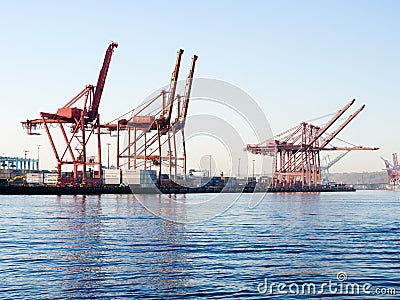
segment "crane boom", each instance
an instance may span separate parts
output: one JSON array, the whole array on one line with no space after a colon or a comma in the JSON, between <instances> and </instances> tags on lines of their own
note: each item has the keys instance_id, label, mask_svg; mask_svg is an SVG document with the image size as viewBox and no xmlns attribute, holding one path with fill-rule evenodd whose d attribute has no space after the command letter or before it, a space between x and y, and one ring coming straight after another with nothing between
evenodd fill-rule
<instances>
[{"instance_id":1,"label":"crane boom","mask_svg":"<svg viewBox=\"0 0 400 300\"><path fill-rule=\"evenodd\" d=\"M172 74L170 86L170 89L168 102L166 114L166 121L165 123L169 125L170 124L171 114L172 114L173 102L175 98L175 95L178 77L179 73L181 58L184 51L185 50L181 49L178 52L176 60L175 68Z\"/></svg>"},{"instance_id":2,"label":"crane boom","mask_svg":"<svg viewBox=\"0 0 400 300\"><path fill-rule=\"evenodd\" d=\"M103 63L96 86L88 85L65 105L59 108L56 113L50 113L40 112L40 119L28 120L22 123L27 130L29 134L35 134L31 131L39 126L37 125L43 125L50 142L57 164L58 184L62 186L69 185L77 186L78 185L99 186L103 185L102 176L101 151L99 106L113 51L119 45L115 42L111 42L107 49ZM94 146L93 139L97 134L97 155L88 156L89 145ZM50 129L57 126L61 131L63 142L55 143L55 131ZM73 164L73 170L70 176L62 177L62 169ZM81 101L81 106L76 105Z\"/></svg>"},{"instance_id":3,"label":"crane boom","mask_svg":"<svg viewBox=\"0 0 400 300\"><path fill-rule=\"evenodd\" d=\"M100 71L95 91L93 98L93 101L88 113L89 114L89 118L92 122L97 116L100 103L108 71L111 59L114 49L118 47L118 43L114 42L111 42L106 51L106 52L102 67Z\"/></svg>"},{"instance_id":4,"label":"crane boom","mask_svg":"<svg viewBox=\"0 0 400 300\"><path fill-rule=\"evenodd\" d=\"M188 107L191 91L194 73L194 72L196 61L198 58L197 54L196 56L195 54L192 59L192 62L189 74L187 78L185 92L184 99L182 107L181 118L183 120L185 120L187 115Z\"/></svg>"},{"instance_id":5,"label":"crane boom","mask_svg":"<svg viewBox=\"0 0 400 300\"><path fill-rule=\"evenodd\" d=\"M321 171L323 170L327 170L334 165L339 161L352 150L347 150L347 151L342 153L338 156L332 161L330 162L325 166L321 166Z\"/></svg>"},{"instance_id":6,"label":"crane boom","mask_svg":"<svg viewBox=\"0 0 400 300\"><path fill-rule=\"evenodd\" d=\"M312 141L308 144L306 145L306 149L312 146L316 140L322 136L341 116L354 104L355 100L354 98L352 101L351 101L344 107L340 110L332 117L330 121L317 131L316 135Z\"/></svg>"},{"instance_id":7,"label":"crane boom","mask_svg":"<svg viewBox=\"0 0 400 300\"><path fill-rule=\"evenodd\" d=\"M312 147L317 140L339 119L354 103L356 99L354 99L351 101L336 113L323 127L318 129L315 135L309 143L304 146L304 148L299 148L295 154L300 153L305 151ZM296 163L302 158L298 156L297 156ZM290 163L289 159L284 166L285 168L289 163L290 165ZM303 122L304 126L308 124L304 123ZM314 126L312 125L310 124L310 126ZM320 147L321 149L324 147ZM339 133L338 131L336 134ZM317 127L312 127L315 128Z\"/></svg>"},{"instance_id":8,"label":"crane boom","mask_svg":"<svg viewBox=\"0 0 400 300\"><path fill-rule=\"evenodd\" d=\"M386 170L390 171L389 170L393 169L393 165L391 165L389 161L382 157L380 158L384 161L386 169Z\"/></svg>"},{"instance_id":9,"label":"crane boom","mask_svg":"<svg viewBox=\"0 0 400 300\"><path fill-rule=\"evenodd\" d=\"M364 105L360 108L353 114L348 117L345 122L340 125L334 132L330 134L326 140L324 141L320 147L323 148L329 144L346 126L365 108L365 105Z\"/></svg>"}]
</instances>

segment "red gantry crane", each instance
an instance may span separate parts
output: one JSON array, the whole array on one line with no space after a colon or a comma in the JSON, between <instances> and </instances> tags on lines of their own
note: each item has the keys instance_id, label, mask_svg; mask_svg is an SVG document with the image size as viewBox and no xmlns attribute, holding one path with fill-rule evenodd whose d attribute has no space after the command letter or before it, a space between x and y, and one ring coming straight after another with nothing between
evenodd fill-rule
<instances>
[{"instance_id":1,"label":"red gantry crane","mask_svg":"<svg viewBox=\"0 0 400 300\"><path fill-rule=\"evenodd\" d=\"M393 164L392 164L387 160L381 157L385 164L386 170L388 174L388 186L390 189L393 185L393 189L400 186L400 167L398 162L397 153L393 153L392 156L393 160Z\"/></svg>"},{"instance_id":2,"label":"red gantry crane","mask_svg":"<svg viewBox=\"0 0 400 300\"><path fill-rule=\"evenodd\" d=\"M112 41L107 49L102 67L100 71L96 86L88 85L64 106L58 109L56 113L50 113L40 112L40 118L21 122L26 129L29 135L39 134L32 130L44 127L53 150L57 162L58 184L62 186L70 185L75 186L79 185L88 186L98 186L102 185L101 158L100 127L100 122L99 107L111 59L114 49L118 47L118 43ZM88 156L88 144L92 140L97 133L97 155ZM59 128L62 136L62 145L56 145L57 141L54 137L56 133L50 128ZM64 170L64 166L73 165L73 171ZM83 102L80 107L77 107L79 101Z\"/></svg>"},{"instance_id":3,"label":"red gantry crane","mask_svg":"<svg viewBox=\"0 0 400 300\"><path fill-rule=\"evenodd\" d=\"M260 144L255 145L247 144L247 151L256 154L272 156L274 159L274 171L272 183L272 188L281 188L285 189L296 188L314 188L321 185L320 151L327 151L340 150L344 151L351 150L377 150L377 148L358 146L352 145L348 147L338 147L330 145L334 138L364 109L364 105L349 116L337 129L330 133L327 132L338 120L354 103L355 98L333 116L322 128L305 122L278 135Z\"/></svg>"},{"instance_id":4,"label":"red gantry crane","mask_svg":"<svg viewBox=\"0 0 400 300\"><path fill-rule=\"evenodd\" d=\"M162 166L168 168L170 179L174 174L175 182L177 177L177 169L182 169L184 174L186 174L186 150L184 132L185 122L187 114L195 67L197 56L193 55L190 71L186 81L184 96L176 94L181 58L184 50L180 49L177 54L175 66L171 77L169 91L163 90L154 97L132 110L116 119L100 126L107 129L110 133L116 133L117 143L117 168L123 167L128 170L145 169L151 169L154 165L158 170L159 180L161 180ZM121 147L120 136L120 131L127 131L127 144ZM178 150L176 134L181 131L182 136L180 140L182 143ZM173 119L173 109L175 105L177 109ZM178 155L178 151L182 151L182 155Z\"/></svg>"}]
</instances>

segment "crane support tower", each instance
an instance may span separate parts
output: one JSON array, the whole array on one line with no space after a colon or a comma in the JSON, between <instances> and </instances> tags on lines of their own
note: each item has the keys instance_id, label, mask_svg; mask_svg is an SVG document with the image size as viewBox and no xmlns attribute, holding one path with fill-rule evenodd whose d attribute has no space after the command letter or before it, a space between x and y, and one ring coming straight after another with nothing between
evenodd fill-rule
<instances>
[{"instance_id":1,"label":"crane support tower","mask_svg":"<svg viewBox=\"0 0 400 300\"><path fill-rule=\"evenodd\" d=\"M248 144L246 150L254 154L266 155L273 157L274 171L272 183L273 188L280 189L303 188L301 189L315 188L321 185L321 178L320 151L329 151L340 150L344 151L351 150L375 150L380 149L375 147L365 147L352 145L348 147L337 147L330 145L333 139L364 109L365 105L362 106L352 114L331 133L327 132L344 114L354 103L355 98L333 116L324 126L320 127L309 123L303 122L299 125L273 137L260 144Z\"/></svg>"},{"instance_id":2,"label":"crane support tower","mask_svg":"<svg viewBox=\"0 0 400 300\"><path fill-rule=\"evenodd\" d=\"M172 178L176 181L180 170L183 174L183 180L186 174L186 148L184 131L192 86L195 67L198 56L194 55L192 59L190 70L186 81L183 95L177 94L177 86L181 60L184 50L180 49L177 53L176 62L170 81L169 90L162 90L153 97L136 108L109 122L101 125L104 128L112 135L116 136L117 158L117 168L123 168L127 170L146 169L154 168L158 169L158 177L160 186L164 167L164 172L169 175L170 183ZM127 142L123 146L120 140L120 134L123 130L127 133ZM172 112L176 107L176 113Z\"/></svg>"},{"instance_id":3,"label":"crane support tower","mask_svg":"<svg viewBox=\"0 0 400 300\"><path fill-rule=\"evenodd\" d=\"M114 49L118 47L118 43L112 41L107 48L103 64L101 68L96 86L88 85L65 105L58 109L56 113L50 113L40 112L40 118L21 122L29 135L40 134L33 130L40 128L44 128L47 134L57 162L58 183L61 187L69 185L74 186L100 186L102 182L101 148L100 137L100 122L99 107L111 59ZM97 149L97 155L88 155L88 147L92 140ZM61 141L55 137L57 133L53 128L58 128L61 132ZM67 167L72 165L72 169ZM81 106L77 107L79 102Z\"/></svg>"}]
</instances>

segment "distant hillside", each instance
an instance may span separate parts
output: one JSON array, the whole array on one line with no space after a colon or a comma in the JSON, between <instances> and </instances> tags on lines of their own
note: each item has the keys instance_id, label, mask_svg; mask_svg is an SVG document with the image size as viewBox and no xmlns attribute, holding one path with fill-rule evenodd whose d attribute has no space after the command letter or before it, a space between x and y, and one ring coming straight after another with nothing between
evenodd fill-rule
<instances>
[{"instance_id":1,"label":"distant hillside","mask_svg":"<svg viewBox=\"0 0 400 300\"><path fill-rule=\"evenodd\" d=\"M357 185L364 184L374 184L387 183L388 179L388 177L387 172L383 171L379 171L381 172L374 172L352 173L334 173L330 174L329 179L330 181L334 181L340 183L342 182L348 184L354 184L352 185L359 184Z\"/></svg>"}]
</instances>

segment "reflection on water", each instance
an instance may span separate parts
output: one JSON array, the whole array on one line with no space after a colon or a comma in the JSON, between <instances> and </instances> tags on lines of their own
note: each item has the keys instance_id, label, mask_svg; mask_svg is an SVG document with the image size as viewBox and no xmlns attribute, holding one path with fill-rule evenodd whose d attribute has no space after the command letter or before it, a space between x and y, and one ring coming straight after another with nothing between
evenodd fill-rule
<instances>
[{"instance_id":1,"label":"reflection on water","mask_svg":"<svg viewBox=\"0 0 400 300\"><path fill-rule=\"evenodd\" d=\"M175 222L182 223L200 223L211 219L224 213L236 203L240 197L240 194L214 193L207 193L209 194L185 195L161 195L163 194L153 195L139 194L135 196L136 200L149 212L156 216Z\"/></svg>"},{"instance_id":2,"label":"reflection on water","mask_svg":"<svg viewBox=\"0 0 400 300\"><path fill-rule=\"evenodd\" d=\"M268 277L276 282L313 280L319 282L336 279L337 272L345 271L352 280L369 281L374 285L399 287L400 262L399 257L400 194L384 192L359 192L353 193L299 194L268 194L259 199L246 195L224 195L215 208L207 198L211 195L178 195L174 198L146 195L138 199L130 195L75 196L0 196L0 289L2 298L141 298L171 298L190 297L258 299L261 295L257 291L257 284ZM203 222L197 221L229 203L229 209L219 216ZM203 203L197 215L191 203Z\"/></svg>"}]
</instances>

